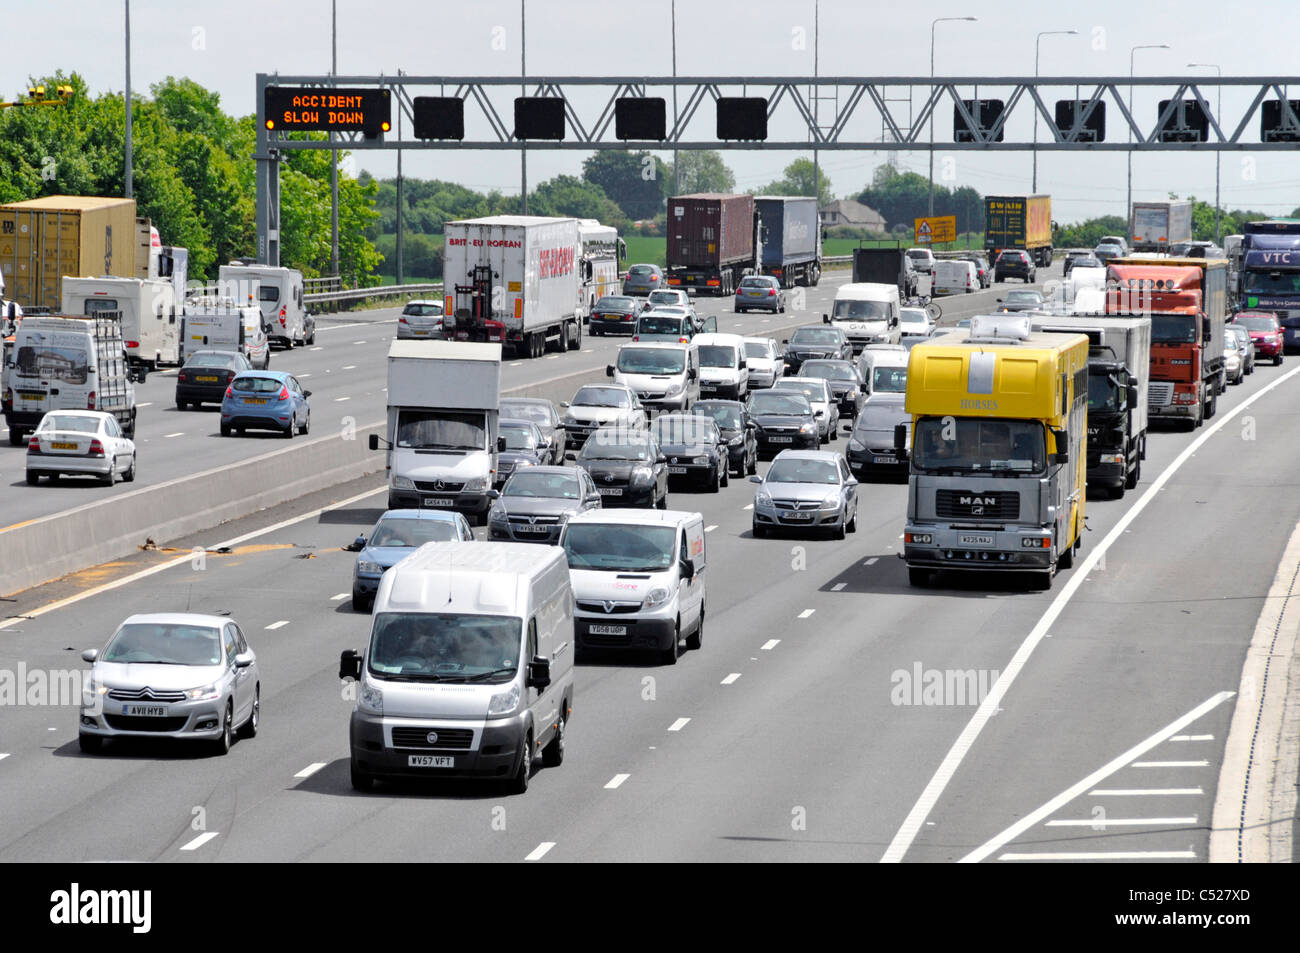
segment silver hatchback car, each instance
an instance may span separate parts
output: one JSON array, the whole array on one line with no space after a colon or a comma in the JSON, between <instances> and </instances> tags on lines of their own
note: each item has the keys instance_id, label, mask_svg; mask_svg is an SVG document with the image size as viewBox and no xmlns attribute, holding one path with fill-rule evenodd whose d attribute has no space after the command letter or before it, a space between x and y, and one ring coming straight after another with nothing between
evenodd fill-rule
<instances>
[{"instance_id":1,"label":"silver hatchback car","mask_svg":"<svg viewBox=\"0 0 1300 953\"><path fill-rule=\"evenodd\" d=\"M229 618L189 613L135 614L122 622L103 650L89 649L81 657L93 665L83 686L79 728L80 749L88 753L97 752L106 740L121 738L158 738L207 741L217 755L227 754L237 731L245 737L254 737L260 725L260 675L256 658L239 626Z\"/></svg>"},{"instance_id":2,"label":"silver hatchback car","mask_svg":"<svg viewBox=\"0 0 1300 953\"><path fill-rule=\"evenodd\" d=\"M846 533L856 531L858 481L852 474L844 457L833 452L816 450L785 450L777 455L765 477L751 476L750 481L759 485L753 504L752 535L761 539L777 529L829 530L835 539L843 539Z\"/></svg>"}]
</instances>

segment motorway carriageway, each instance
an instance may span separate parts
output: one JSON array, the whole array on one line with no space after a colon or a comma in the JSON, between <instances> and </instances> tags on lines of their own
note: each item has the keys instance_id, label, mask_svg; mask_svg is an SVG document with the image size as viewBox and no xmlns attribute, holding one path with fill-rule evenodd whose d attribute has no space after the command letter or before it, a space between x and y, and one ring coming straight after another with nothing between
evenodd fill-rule
<instances>
[{"instance_id":1,"label":"motorway carriageway","mask_svg":"<svg viewBox=\"0 0 1300 953\"><path fill-rule=\"evenodd\" d=\"M230 611L247 632L262 667L262 731L221 759L180 747L123 744L92 757L77 750L75 707L13 707L0 723L0 860L655 861L1205 860L1223 747L1245 652L1300 509L1294 486L1300 368L1264 366L1221 399L1219 415L1199 431L1152 433L1142 484L1122 501L1090 500L1082 558L1045 593L1016 576L946 576L935 589L911 589L899 558L906 486L874 482L860 487L859 531L845 540L751 537L752 485L736 480L718 495L672 491L669 506L704 513L709 551L705 644L669 669L636 656L605 656L578 667L565 765L538 771L526 796L509 796L494 784L413 784L356 794L348 781L348 701L336 676L339 651L364 646L370 617L351 610L349 540L368 531L385 503L381 479L367 478L173 544L180 558L145 554L20 595L0 629L0 669L85 669L80 650L102 645L120 618L148 610ZM918 672L972 672L988 686L1003 672L1016 676L998 697L928 700L912 682ZM191 546L232 548L192 565ZM200 807L206 828L191 826Z\"/></svg>"}]
</instances>

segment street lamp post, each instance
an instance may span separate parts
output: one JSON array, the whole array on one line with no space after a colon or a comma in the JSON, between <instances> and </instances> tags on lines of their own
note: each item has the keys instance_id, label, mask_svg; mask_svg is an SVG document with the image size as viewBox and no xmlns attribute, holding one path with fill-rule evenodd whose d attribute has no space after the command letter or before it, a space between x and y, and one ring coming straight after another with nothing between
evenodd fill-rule
<instances>
[{"instance_id":1,"label":"street lamp post","mask_svg":"<svg viewBox=\"0 0 1300 953\"><path fill-rule=\"evenodd\" d=\"M1048 35L1077 35L1078 30L1069 30L1059 31L1044 31L1037 34L1035 44L1035 77L1037 80L1039 73L1039 50L1041 38ZM1034 114L1033 141L1034 145L1033 154L1033 167L1031 193L1037 194L1037 153L1036 149L1038 121L1038 111L1035 107Z\"/></svg>"},{"instance_id":2,"label":"street lamp post","mask_svg":"<svg viewBox=\"0 0 1300 953\"><path fill-rule=\"evenodd\" d=\"M929 191L928 215L932 217L934 213L934 184L933 180L934 154L934 110L931 108L930 119ZM975 22L978 18L971 16L965 17L943 17L932 20L931 27L930 62L930 79L934 80L935 66L934 54L935 40L935 28L938 22L955 21ZM932 97L934 92L932 85L931 90Z\"/></svg>"},{"instance_id":3,"label":"street lamp post","mask_svg":"<svg viewBox=\"0 0 1300 953\"><path fill-rule=\"evenodd\" d=\"M1216 160L1215 224L1215 241L1217 245L1220 240L1220 172L1221 152L1216 150L1215 154ZM1220 66L1215 64L1189 63L1188 68L1214 68L1221 81L1222 72ZM1220 81L1216 98L1216 121L1221 123L1221 97L1222 87Z\"/></svg>"},{"instance_id":4,"label":"street lamp post","mask_svg":"<svg viewBox=\"0 0 1300 953\"><path fill-rule=\"evenodd\" d=\"M1127 151L1127 201L1124 215L1131 221L1132 198L1132 148ZM1134 77L1134 53L1140 49L1169 49L1168 44L1156 44L1152 45L1134 45L1130 51L1130 80ZM1131 116L1133 107L1132 102L1133 88L1130 84L1128 100L1128 109ZM1128 140L1131 146L1132 140L1132 129L1130 125L1128 133Z\"/></svg>"}]
</instances>

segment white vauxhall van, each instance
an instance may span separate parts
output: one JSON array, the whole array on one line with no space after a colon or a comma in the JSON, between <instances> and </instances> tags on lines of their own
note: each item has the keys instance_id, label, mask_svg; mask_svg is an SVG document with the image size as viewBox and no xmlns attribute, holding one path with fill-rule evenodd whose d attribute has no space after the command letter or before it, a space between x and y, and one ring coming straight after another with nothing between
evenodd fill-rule
<instances>
[{"instance_id":1,"label":"white vauxhall van","mask_svg":"<svg viewBox=\"0 0 1300 953\"><path fill-rule=\"evenodd\" d=\"M454 542L427 543L383 574L375 598L371 634L365 651L343 651L338 675L358 681L350 728L352 787L368 791L377 778L498 778L517 794L526 791L535 760L557 767L564 759L566 723L572 711L574 642L573 598L566 559L558 548L506 542L482 542L470 547Z\"/></svg>"},{"instance_id":2,"label":"white vauxhall van","mask_svg":"<svg viewBox=\"0 0 1300 953\"><path fill-rule=\"evenodd\" d=\"M575 630L577 649L627 649L657 652L665 664L676 664L680 640L685 639L688 650L701 648L706 596L707 558L702 514L677 510L592 510L569 519L559 542L568 559L576 603Z\"/></svg>"},{"instance_id":3,"label":"white vauxhall van","mask_svg":"<svg viewBox=\"0 0 1300 953\"><path fill-rule=\"evenodd\" d=\"M863 282L843 284L836 293L830 314L823 314L823 321L843 330L856 355L866 345L876 343L899 343L901 335L900 318L901 299L896 285Z\"/></svg>"}]
</instances>

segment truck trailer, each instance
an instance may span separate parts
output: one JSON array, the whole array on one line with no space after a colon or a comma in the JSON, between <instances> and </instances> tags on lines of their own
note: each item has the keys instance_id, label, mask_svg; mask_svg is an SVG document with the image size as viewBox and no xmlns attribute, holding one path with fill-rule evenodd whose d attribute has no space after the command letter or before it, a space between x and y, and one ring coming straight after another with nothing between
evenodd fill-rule
<instances>
[{"instance_id":1,"label":"truck trailer","mask_svg":"<svg viewBox=\"0 0 1300 953\"><path fill-rule=\"evenodd\" d=\"M1133 252L1166 253L1173 244L1190 241L1192 237L1192 203L1188 201L1165 201L1161 202L1133 202L1130 214L1130 246Z\"/></svg>"},{"instance_id":2,"label":"truck trailer","mask_svg":"<svg viewBox=\"0 0 1300 953\"><path fill-rule=\"evenodd\" d=\"M695 288L702 292L720 296L733 294L741 278L754 271L756 221L754 196L714 193L699 193L669 198L667 205L667 284L675 288Z\"/></svg>"},{"instance_id":3,"label":"truck trailer","mask_svg":"<svg viewBox=\"0 0 1300 953\"><path fill-rule=\"evenodd\" d=\"M497 343L512 349L517 357L540 358L551 340L560 351L577 349L581 346L582 322L579 305L583 286L579 221L571 218L502 215L446 223L444 227L444 334L449 338L464 342Z\"/></svg>"},{"instance_id":4,"label":"truck trailer","mask_svg":"<svg viewBox=\"0 0 1300 953\"><path fill-rule=\"evenodd\" d=\"M759 222L759 241L757 270L763 274L776 277L785 289L798 285L815 287L820 281L822 252L818 200L812 197L771 196L756 196L754 202Z\"/></svg>"},{"instance_id":5,"label":"truck trailer","mask_svg":"<svg viewBox=\"0 0 1300 953\"><path fill-rule=\"evenodd\" d=\"M1051 199L1048 194L1023 196L986 196L985 201L985 248L988 252L990 266L994 266L1001 251L1009 249L1026 250L1037 267L1049 267L1053 261Z\"/></svg>"},{"instance_id":6,"label":"truck trailer","mask_svg":"<svg viewBox=\"0 0 1300 953\"><path fill-rule=\"evenodd\" d=\"M894 248L858 248L853 251L852 283L892 284L897 286L901 299L910 299L918 293L918 275L902 246Z\"/></svg>"}]
</instances>

